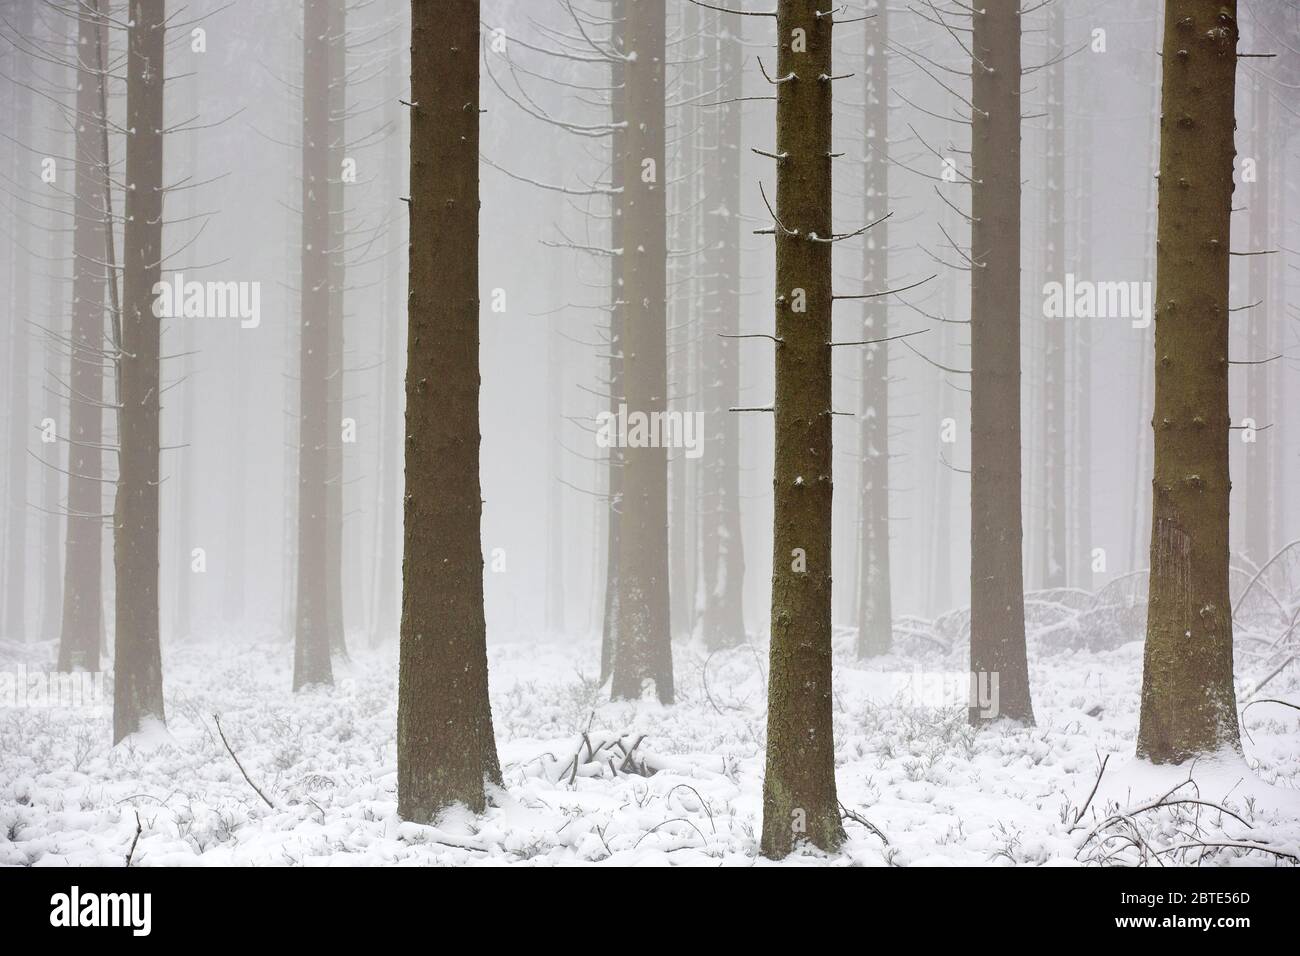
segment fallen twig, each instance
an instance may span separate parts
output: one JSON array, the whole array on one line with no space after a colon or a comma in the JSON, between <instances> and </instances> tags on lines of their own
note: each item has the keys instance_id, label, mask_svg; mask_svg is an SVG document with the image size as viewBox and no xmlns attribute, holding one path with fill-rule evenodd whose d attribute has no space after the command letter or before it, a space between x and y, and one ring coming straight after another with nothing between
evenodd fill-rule
<instances>
[{"instance_id":1,"label":"fallen twig","mask_svg":"<svg viewBox=\"0 0 1300 956\"><path fill-rule=\"evenodd\" d=\"M221 740L227 751L244 778L268 807L274 810L275 806L263 792L252 780L244 769L227 740L221 727L218 714L213 713L213 718Z\"/></svg>"},{"instance_id":2,"label":"fallen twig","mask_svg":"<svg viewBox=\"0 0 1300 956\"><path fill-rule=\"evenodd\" d=\"M132 862L134 852L142 831L142 825L137 811L135 814L137 822L137 828L129 850L125 859L125 866L129 868Z\"/></svg>"},{"instance_id":3,"label":"fallen twig","mask_svg":"<svg viewBox=\"0 0 1300 956\"><path fill-rule=\"evenodd\" d=\"M848 808L844 804L840 803L840 808L843 819L850 819L862 825L879 838L885 846L889 846L890 842L883 832L863 816Z\"/></svg>"},{"instance_id":4,"label":"fallen twig","mask_svg":"<svg viewBox=\"0 0 1300 956\"><path fill-rule=\"evenodd\" d=\"M1098 775L1090 792L1085 802L1079 810L1075 817L1071 827L1070 832L1077 828L1081 819L1091 803L1097 791L1108 762L1110 754L1107 754L1103 760Z\"/></svg>"}]
</instances>

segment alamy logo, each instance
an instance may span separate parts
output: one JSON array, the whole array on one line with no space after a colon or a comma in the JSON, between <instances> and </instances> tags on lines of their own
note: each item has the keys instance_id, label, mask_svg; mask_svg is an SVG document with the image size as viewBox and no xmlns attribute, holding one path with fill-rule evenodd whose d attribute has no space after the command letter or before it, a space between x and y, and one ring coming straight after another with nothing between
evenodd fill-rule
<instances>
[{"instance_id":1,"label":"alamy logo","mask_svg":"<svg viewBox=\"0 0 1300 956\"><path fill-rule=\"evenodd\" d=\"M1067 273L1064 282L1052 281L1045 283L1043 290L1044 299L1043 314L1047 319L1100 318L1129 318L1133 328L1147 328L1152 322L1152 284L1147 281L1115 282L1099 282L1077 279L1073 273Z\"/></svg>"},{"instance_id":2,"label":"alamy logo","mask_svg":"<svg viewBox=\"0 0 1300 956\"><path fill-rule=\"evenodd\" d=\"M0 671L0 708L67 708L101 710L105 700L105 681L103 672L60 672L30 671L21 663L15 671Z\"/></svg>"},{"instance_id":3,"label":"alamy logo","mask_svg":"<svg viewBox=\"0 0 1300 956\"><path fill-rule=\"evenodd\" d=\"M50 924L54 927L130 927L134 936L148 936L151 931L151 893L81 893L78 886L73 885L68 893L56 893L51 898Z\"/></svg>"},{"instance_id":4,"label":"alamy logo","mask_svg":"<svg viewBox=\"0 0 1300 956\"><path fill-rule=\"evenodd\" d=\"M638 411L629 412L626 404L620 404L617 412L603 411L597 415L598 428L596 438L599 448L642 448L683 448L687 459L698 459L703 453L703 412L686 413L675 411L646 413Z\"/></svg>"},{"instance_id":5,"label":"alamy logo","mask_svg":"<svg viewBox=\"0 0 1300 956\"><path fill-rule=\"evenodd\" d=\"M998 672L942 672L924 671L918 665L910 672L883 673L886 691L892 698L912 707L935 709L962 707L977 709L982 718L994 719L1000 714L1000 681Z\"/></svg>"},{"instance_id":6,"label":"alamy logo","mask_svg":"<svg viewBox=\"0 0 1300 956\"><path fill-rule=\"evenodd\" d=\"M155 299L152 311L156 318L239 318L242 329L255 328L260 325L260 282L215 282L185 281L182 273L177 272L170 282L161 281L154 284L152 291Z\"/></svg>"}]
</instances>

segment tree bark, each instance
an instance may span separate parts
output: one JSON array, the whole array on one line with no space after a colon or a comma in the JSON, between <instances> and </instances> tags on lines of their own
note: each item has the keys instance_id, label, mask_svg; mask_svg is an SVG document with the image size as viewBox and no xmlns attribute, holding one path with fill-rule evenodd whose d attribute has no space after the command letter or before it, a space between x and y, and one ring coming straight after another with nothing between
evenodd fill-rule
<instances>
[{"instance_id":1,"label":"tree bark","mask_svg":"<svg viewBox=\"0 0 1300 956\"><path fill-rule=\"evenodd\" d=\"M99 61L106 60L107 24L98 18L99 0L90 0L78 8L76 92L75 169L73 247L73 293L69 383L70 389L67 522L66 526L62 623L57 669L98 671L103 608L103 523L104 499L102 483L103 397L105 322L105 193L104 120L101 110Z\"/></svg>"},{"instance_id":2,"label":"tree bark","mask_svg":"<svg viewBox=\"0 0 1300 956\"><path fill-rule=\"evenodd\" d=\"M303 102L301 316L299 384L298 567L296 605L294 690L316 684L333 684L329 623L328 498L329 443L338 438L331 435L328 380L330 367L330 189L329 56L328 41L330 0L305 0L303 40Z\"/></svg>"},{"instance_id":3,"label":"tree bark","mask_svg":"<svg viewBox=\"0 0 1300 956\"><path fill-rule=\"evenodd\" d=\"M1137 754L1156 763L1178 763L1191 756L1240 746L1233 676L1233 628L1229 589L1229 395L1228 382L1230 221L1233 190L1237 25L1235 0L1167 0L1164 27L1155 311L1155 472L1153 484L1149 603Z\"/></svg>"},{"instance_id":4,"label":"tree bark","mask_svg":"<svg viewBox=\"0 0 1300 956\"><path fill-rule=\"evenodd\" d=\"M664 88L665 0L626 0L624 90L627 113L627 133L623 158L624 341L622 351L624 388L629 414L662 415L667 406L666 315L665 93ZM617 622L611 690L614 699L639 699L644 681L652 680L661 703L673 702L673 676L670 632L666 453L663 447L628 447L623 452Z\"/></svg>"},{"instance_id":5,"label":"tree bark","mask_svg":"<svg viewBox=\"0 0 1300 956\"><path fill-rule=\"evenodd\" d=\"M412 91L409 315L406 431L403 592L397 736L399 814L406 820L429 822L442 808L461 802L477 813L485 808L485 781L501 783L490 710L482 575L479 404L478 207L480 3L476 0L452 0L438 5L412 0Z\"/></svg>"},{"instance_id":6,"label":"tree bark","mask_svg":"<svg viewBox=\"0 0 1300 956\"><path fill-rule=\"evenodd\" d=\"M401 498L401 455L403 428L402 363L404 347L403 326L405 311L402 257L394 253L385 260L382 344L384 369L381 379L383 391L382 421L383 435L377 509L379 527L376 563L377 579L374 600L374 641L386 640L398 631L400 619L400 591L401 519L399 505ZM401 207L394 215L394 227L401 228L405 210L397 197L406 195L402 150L406 129L406 116L400 113L394 117L394 129L384 148L386 175L392 193L386 198L391 208ZM403 56L396 50L390 60L384 93L395 111L407 109L397 102L405 85L402 79Z\"/></svg>"},{"instance_id":7,"label":"tree bark","mask_svg":"<svg viewBox=\"0 0 1300 956\"><path fill-rule=\"evenodd\" d=\"M1092 591L1097 579L1093 571L1092 440L1092 369L1093 327L1086 323L1079 323L1073 335L1074 379L1074 439L1071 445L1074 455L1071 471L1074 476L1073 512L1075 522L1074 537L1069 550L1070 584ZM1076 261L1079 275L1092 276L1093 188L1093 116L1086 106L1078 117L1078 165L1075 212L1076 222Z\"/></svg>"},{"instance_id":8,"label":"tree bark","mask_svg":"<svg viewBox=\"0 0 1300 956\"><path fill-rule=\"evenodd\" d=\"M1278 423L1273 420L1270 405L1273 363L1242 366L1246 389L1244 416L1254 421L1256 429L1269 428L1252 434L1254 441L1246 444L1244 496L1245 532L1241 550L1258 568L1272 556L1274 519L1271 459L1277 446ZM1271 101L1272 94L1265 79L1255 78L1251 101L1251 146L1255 163L1255 180L1248 185L1248 251L1255 253L1271 249L1269 222L1272 204L1272 173L1270 148L1272 116ZM1248 354L1241 357L1247 361L1265 361L1275 353L1270 334L1270 317L1278 306L1272 297L1270 286L1270 255L1260 254L1249 257L1248 286L1251 307L1244 314L1247 325Z\"/></svg>"},{"instance_id":9,"label":"tree bark","mask_svg":"<svg viewBox=\"0 0 1300 956\"><path fill-rule=\"evenodd\" d=\"M711 650L738 646L746 640L743 603L745 564L740 508L740 427L738 415L728 410L739 404L739 341L721 338L740 334L741 179L740 174L743 80L743 18L720 13L714 20L719 34L710 49L718 64L713 83L720 106L707 108L714 159L714 176L707 178L704 204L706 236L703 272L707 286L703 340L703 391L706 441L701 520L707 522L702 551L704 589L702 630L705 646Z\"/></svg>"},{"instance_id":10,"label":"tree bark","mask_svg":"<svg viewBox=\"0 0 1300 956\"><path fill-rule=\"evenodd\" d=\"M611 123L614 127L610 140L610 247L613 253L609 258L610 280L608 385L610 414L616 414L626 398L623 386L623 359L625 316L623 200L622 196L627 134L624 124L626 117L625 67L622 59L612 59L610 67L610 87ZM612 676L615 650L618 644L619 604L619 566L621 543L624 452L616 443L608 449L605 587L602 626L600 678L602 684ZM611 0L610 17L612 25L623 25L626 19L626 0ZM621 26L612 31L614 48L619 51L623 45L618 37Z\"/></svg>"},{"instance_id":11,"label":"tree bark","mask_svg":"<svg viewBox=\"0 0 1300 956\"><path fill-rule=\"evenodd\" d=\"M777 0L777 61L776 176L776 285L774 535L766 765L763 796L762 855L783 858L803 839L824 850L833 850L843 839L835 782L832 708L831 549L832 527L832 414L831 397L832 227L832 16L819 14L821 0Z\"/></svg>"},{"instance_id":12,"label":"tree bark","mask_svg":"<svg viewBox=\"0 0 1300 956\"><path fill-rule=\"evenodd\" d=\"M859 439L860 508L861 506L857 657L866 658L888 653L892 640L891 575L889 531L889 354L887 344L862 346ZM866 61L863 71L865 104L864 223L878 220L887 214L888 196L889 75L888 64L888 6L879 1L867 11L873 17L863 25ZM873 292L888 288L888 221L869 229L863 238L863 290ZM864 340L880 339L888 334L888 297L864 299Z\"/></svg>"},{"instance_id":13,"label":"tree bark","mask_svg":"<svg viewBox=\"0 0 1300 956\"><path fill-rule=\"evenodd\" d=\"M3 574L5 586L3 628L0 633L12 640L23 642L28 641L26 596L27 542L29 495L28 486L32 424L29 420L30 390L29 366L33 357L31 326L31 261L29 214L24 210L13 217L12 246L12 309L10 313L9 446L5 556ZM12 126L18 164L24 171L24 182L32 168L29 151L32 141L32 92L11 81L13 99ZM35 5L20 3L14 13L16 31L21 38L33 35ZM35 60L20 49L15 49L11 65L21 76L30 77Z\"/></svg>"},{"instance_id":14,"label":"tree bark","mask_svg":"<svg viewBox=\"0 0 1300 956\"><path fill-rule=\"evenodd\" d=\"M1043 456L1044 500L1042 585L1047 588L1061 588L1067 584L1066 417L1066 318L1047 319L1045 339L1043 415L1045 419ZM1046 69L1046 142L1044 198L1046 281L1065 283L1066 126L1065 121L1065 13L1062 3L1051 3L1048 8L1048 56L1054 60Z\"/></svg>"},{"instance_id":15,"label":"tree bark","mask_svg":"<svg viewBox=\"0 0 1300 956\"><path fill-rule=\"evenodd\" d=\"M1033 714L1028 677L1024 619L1021 494L1020 309L1020 220L1021 26L1018 0L986 0L982 12L973 15L972 241L971 300L971 681L998 682L999 711L994 715L973 700L968 716L973 725L999 717L1032 724Z\"/></svg>"},{"instance_id":16,"label":"tree bark","mask_svg":"<svg viewBox=\"0 0 1300 956\"><path fill-rule=\"evenodd\" d=\"M328 103L328 207L329 237L327 262L328 276L328 354L327 393L328 421L326 435L327 462L326 563L326 618L331 650L347 657L344 597L344 491L346 483L346 458L342 435L344 411L344 299L345 271L343 252L345 233L342 166L344 158L346 97L345 0L330 0L327 13L327 35L326 44Z\"/></svg>"},{"instance_id":17,"label":"tree bark","mask_svg":"<svg viewBox=\"0 0 1300 956\"><path fill-rule=\"evenodd\" d=\"M124 276L120 352L118 364L120 399L119 474L114 522L114 556L116 591L114 742L142 729L149 720L165 720L162 681L159 623L159 514L160 322L153 312L155 285L160 281L162 256L165 0L131 0L128 17L126 188L123 264Z\"/></svg>"}]
</instances>

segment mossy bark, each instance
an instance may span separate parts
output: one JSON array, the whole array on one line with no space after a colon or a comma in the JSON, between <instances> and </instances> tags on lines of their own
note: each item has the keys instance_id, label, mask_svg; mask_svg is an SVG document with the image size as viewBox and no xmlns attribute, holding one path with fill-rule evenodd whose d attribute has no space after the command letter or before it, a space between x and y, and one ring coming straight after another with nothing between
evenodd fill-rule
<instances>
[{"instance_id":1,"label":"mossy bark","mask_svg":"<svg viewBox=\"0 0 1300 956\"><path fill-rule=\"evenodd\" d=\"M479 91L480 5L478 0L449 0L438 5L412 0L412 75L408 353L407 363L403 581L397 734L399 815L408 820L429 823L441 809L458 802L479 813L486 806L485 781L500 783L489 696L482 572L479 404Z\"/></svg>"},{"instance_id":2,"label":"mossy bark","mask_svg":"<svg viewBox=\"0 0 1300 956\"><path fill-rule=\"evenodd\" d=\"M1033 716L1028 677L1024 619L1021 496L1020 249L1021 223L1021 30L1019 0L985 0L982 11L972 16L972 110L971 343L971 618L970 654L972 681L998 684L998 708L982 708L973 700L968 716L973 725L1000 717L1031 724Z\"/></svg>"},{"instance_id":3,"label":"mossy bark","mask_svg":"<svg viewBox=\"0 0 1300 956\"><path fill-rule=\"evenodd\" d=\"M1155 445L1148 615L1137 754L1157 763L1176 763L1198 754L1239 747L1239 730L1233 679L1233 637L1229 585L1229 244L1233 183L1237 25L1234 0L1168 0L1164 24L1155 309Z\"/></svg>"},{"instance_id":4,"label":"mossy bark","mask_svg":"<svg viewBox=\"0 0 1300 956\"><path fill-rule=\"evenodd\" d=\"M844 840L835 786L832 707L831 554L832 496L831 316L832 302L831 52L832 16L818 16L821 0L779 0L777 7L777 73L776 178L776 287L774 533L766 766L763 791L762 854L782 858L803 841L831 851Z\"/></svg>"}]
</instances>

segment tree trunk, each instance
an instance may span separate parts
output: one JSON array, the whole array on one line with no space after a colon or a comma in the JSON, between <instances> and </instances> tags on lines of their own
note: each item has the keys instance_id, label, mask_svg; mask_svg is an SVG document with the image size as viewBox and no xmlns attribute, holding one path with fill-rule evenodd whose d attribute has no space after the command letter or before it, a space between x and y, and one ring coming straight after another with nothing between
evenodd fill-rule
<instances>
[{"instance_id":1,"label":"tree trunk","mask_svg":"<svg viewBox=\"0 0 1300 956\"><path fill-rule=\"evenodd\" d=\"M1241 550L1258 568L1272 556L1272 534L1276 523L1273 516L1272 458L1280 429L1279 423L1273 419L1270 405L1273 363L1242 366L1246 390L1244 416L1254 421L1256 429L1269 428L1252 434L1253 441L1246 444L1244 496L1245 532ZM1271 249L1269 223L1272 204L1272 171L1270 159L1271 93L1267 80L1255 78L1252 99L1251 147L1255 164L1255 179L1247 185L1246 203L1249 217L1248 251L1255 253ZM1247 330L1248 354L1240 357L1246 361L1261 362L1268 360L1276 351L1270 340L1270 317L1280 305L1272 299L1270 284L1270 255L1260 254L1249 257L1248 279L1250 306L1244 313Z\"/></svg>"},{"instance_id":2,"label":"tree trunk","mask_svg":"<svg viewBox=\"0 0 1300 956\"><path fill-rule=\"evenodd\" d=\"M406 820L429 823L442 808L461 802L477 813L485 808L485 780L500 784L489 698L482 574L479 404L478 221L479 217L479 0L457 0L437 5L413 0L409 315L405 473L403 593L397 736L399 814Z\"/></svg>"},{"instance_id":3,"label":"tree trunk","mask_svg":"<svg viewBox=\"0 0 1300 956\"><path fill-rule=\"evenodd\" d=\"M199 484L194 450L189 444L195 429L198 384L195 380L197 370L194 354L197 350L196 323L188 321L182 324L183 378L185 383L179 390L181 424L177 434L176 448L175 497L176 514L174 548L170 561L175 566L176 596L173 612L173 639L187 640L193 636L193 612L194 572L193 568L195 489ZM192 135L186 137L188 144L187 168L192 182L201 182L200 163L201 139ZM190 115L200 115L202 94L199 76L190 79ZM199 218L198 189L187 189L185 218L196 222Z\"/></svg>"},{"instance_id":4,"label":"tree trunk","mask_svg":"<svg viewBox=\"0 0 1300 956\"><path fill-rule=\"evenodd\" d=\"M739 417L728 410L739 404L739 341L720 337L740 334L741 179L740 174L743 80L743 18L720 13L714 21L718 30L717 43L709 45L718 63L713 83L720 106L706 109L713 133L714 175L706 180L706 235L704 269L709 297L705 304L703 397L706 433L701 520L707 522L702 551L704 583L703 639L710 650L740 646L746 639L743 603L745 564L740 508Z\"/></svg>"},{"instance_id":5,"label":"tree trunk","mask_svg":"<svg viewBox=\"0 0 1300 956\"><path fill-rule=\"evenodd\" d=\"M1153 411L1152 378L1155 359L1150 337L1143 335L1140 342L1138 385L1139 416L1135 420L1137 428L1132 486L1134 495L1132 512L1134 519L1131 536L1130 570L1141 570L1149 555L1149 530L1151 523L1151 495L1145 492L1152 479L1152 444L1147 426ZM1147 234L1146 251L1143 261L1143 281L1154 282L1157 218L1157 178L1153 175L1148 179L1146 193L1147 202L1146 221ZM1144 168L1152 170L1158 162L1159 138L1156 134L1161 93L1159 73L1152 69L1148 95L1149 113L1153 117ZM1152 49L1158 49L1161 39L1162 26L1157 13L1153 9L1150 24ZM1153 56L1153 63L1159 63L1159 59Z\"/></svg>"},{"instance_id":6,"label":"tree trunk","mask_svg":"<svg viewBox=\"0 0 1300 956\"><path fill-rule=\"evenodd\" d=\"M42 529L41 562L42 599L40 640L56 640L61 632L62 600L62 489L64 468L61 463L63 442L57 440L46 446L42 471ZM67 335L65 284L67 280L65 212L56 206L49 208L47 240L49 279L47 303L51 335L46 338L44 353L46 382L67 381L63 343ZM61 124L48 132L48 156L67 156L71 142ZM60 18L48 24L47 38L52 48L65 49L69 37L67 20ZM61 59L49 65L48 77L51 89L66 90L70 74ZM66 438L61 414L57 419L58 439Z\"/></svg>"},{"instance_id":7,"label":"tree trunk","mask_svg":"<svg viewBox=\"0 0 1300 956\"><path fill-rule=\"evenodd\" d=\"M889 528L889 354L887 344L862 346L859 437L860 501L861 508L857 656L864 659L889 652L892 639L891 578ZM873 17L863 25L865 47L864 86L865 105L864 223L878 220L888 213L888 167L888 7L879 1L868 11ZM864 291L875 292L888 288L888 222L882 222L864 234L862 274ZM864 340L878 339L888 335L888 297L864 299Z\"/></svg>"},{"instance_id":8,"label":"tree trunk","mask_svg":"<svg viewBox=\"0 0 1300 956\"><path fill-rule=\"evenodd\" d=\"M105 221L104 136L99 87L101 80L98 63L106 58L107 24L98 20L99 0L90 0L78 8L77 72L75 154L72 327L69 381L70 389L67 524L66 528L62 620L58 670L100 670L99 650L103 611L103 525L104 499L102 483L103 395L105 324Z\"/></svg>"},{"instance_id":9,"label":"tree trunk","mask_svg":"<svg viewBox=\"0 0 1300 956\"><path fill-rule=\"evenodd\" d=\"M1045 333L1046 344L1043 405L1045 446L1041 453L1044 457L1042 586L1059 589L1067 584L1066 480L1066 318L1047 319ZM1066 128L1065 123L1065 13L1062 3L1052 3L1048 8L1048 55L1055 61L1046 67L1046 140L1044 209L1046 281L1065 283ZM1035 321L1042 313L1034 313Z\"/></svg>"},{"instance_id":10,"label":"tree trunk","mask_svg":"<svg viewBox=\"0 0 1300 956\"><path fill-rule=\"evenodd\" d=\"M327 462L326 561L326 618L331 650L347 657L344 601L344 491L346 483L345 449L342 438L344 411L344 295L345 273L343 250L345 239L342 168L344 158L346 97L345 0L330 0L327 13L327 37L326 44L328 103L328 212L329 234L327 263L328 275L328 369L326 386L328 414L326 437Z\"/></svg>"},{"instance_id":11,"label":"tree trunk","mask_svg":"<svg viewBox=\"0 0 1300 956\"><path fill-rule=\"evenodd\" d=\"M671 330L668 357L669 406L675 414L689 414L696 392L695 368L697 318L701 300L698 261L695 257L677 256L667 263L667 288L672 290L668 303L667 328ZM680 447L668 451L669 527L669 557L671 609L670 633L674 636L689 636L693 629L694 596L692 512L699 503L690 493L695 469ZM701 176L701 121L697 111L680 111L673 161L665 177L667 200L671 207L667 216L674 249L696 250L700 243L697 187ZM690 3L682 4L674 29L680 36L679 47L685 60L676 76L675 87L684 103L695 104L703 87L702 8Z\"/></svg>"},{"instance_id":12,"label":"tree trunk","mask_svg":"<svg viewBox=\"0 0 1300 956\"><path fill-rule=\"evenodd\" d=\"M1075 478L1073 504L1075 527L1074 539L1069 550L1070 584L1093 591L1097 580L1093 567L1092 472L1093 464L1092 441L1092 370L1093 328L1088 322L1077 323L1072 340L1074 344L1074 439L1071 445L1074 455L1071 471ZM1085 107L1078 119L1078 180L1075 209L1076 221L1076 262L1079 275L1091 277L1093 269L1092 243L1094 186L1093 165L1093 115Z\"/></svg>"},{"instance_id":13,"label":"tree trunk","mask_svg":"<svg viewBox=\"0 0 1300 956\"><path fill-rule=\"evenodd\" d=\"M972 700L968 715L973 725L998 716L1032 724L1033 715L1028 678L1024 620L1021 493L1020 356L1020 220L1021 26L1018 0L986 0L982 12L973 16L972 244L971 297L971 681L991 689L997 680L999 705L996 713Z\"/></svg>"},{"instance_id":14,"label":"tree trunk","mask_svg":"<svg viewBox=\"0 0 1300 956\"><path fill-rule=\"evenodd\" d=\"M628 123L623 159L623 209L624 311L623 376L628 414L661 415L667 410L666 309L665 101L664 84L665 0L626 0L624 90ZM622 472L617 639L614 649L612 692L613 699L639 699L644 680L653 680L658 698L665 704L673 702L673 676L670 632L666 456L664 447L626 447Z\"/></svg>"},{"instance_id":15,"label":"tree trunk","mask_svg":"<svg viewBox=\"0 0 1300 956\"><path fill-rule=\"evenodd\" d=\"M1233 629L1229 590L1229 394L1228 383L1230 222L1233 190L1237 24L1235 0L1167 0L1163 49L1155 324L1155 470L1153 490L1149 603L1137 754L1156 763L1178 763L1191 756L1240 746L1233 676Z\"/></svg>"},{"instance_id":16,"label":"tree trunk","mask_svg":"<svg viewBox=\"0 0 1300 956\"><path fill-rule=\"evenodd\" d=\"M401 517L398 505L401 499L401 454L403 429L402 366L404 343L402 332L405 309L402 258L395 253L385 259L382 344L383 432L377 513L378 524L377 584L374 599L374 640L386 640L398 631L400 616L400 555ZM391 192L386 198L389 208L393 208L394 227L400 229L404 221L404 206L397 197L406 195L402 155L406 125L405 114L394 117L394 130L384 148L386 175ZM389 63L385 94L394 110L406 110L398 101L406 85L401 81L403 57L395 50Z\"/></svg>"},{"instance_id":17,"label":"tree trunk","mask_svg":"<svg viewBox=\"0 0 1300 956\"><path fill-rule=\"evenodd\" d=\"M299 411L298 558L294 690L314 684L333 684L329 623L328 494L329 443L338 439L329 421L330 321L330 153L328 33L330 0L305 0L303 42L303 138L300 380Z\"/></svg>"},{"instance_id":18,"label":"tree trunk","mask_svg":"<svg viewBox=\"0 0 1300 956\"><path fill-rule=\"evenodd\" d=\"M140 730L149 720L164 721L159 624L159 514L160 320L153 314L154 288L160 279L162 254L165 0L131 0L128 19L126 183L122 318L118 368L120 396L119 474L114 522L116 593L114 742Z\"/></svg>"},{"instance_id":19,"label":"tree trunk","mask_svg":"<svg viewBox=\"0 0 1300 956\"><path fill-rule=\"evenodd\" d=\"M832 603L831 570L832 498L831 314L832 310L832 159L832 16L819 14L821 0L777 0L777 65L776 172L776 287L774 529L766 766L763 797L762 854L782 858L802 839L829 851L844 840L835 786L832 705Z\"/></svg>"},{"instance_id":20,"label":"tree trunk","mask_svg":"<svg viewBox=\"0 0 1300 956\"><path fill-rule=\"evenodd\" d=\"M549 316L547 327L547 417L549 430L547 472L547 525L546 538L548 553L546 568L545 625L548 635L562 635L565 630L565 549L566 545L562 445L564 359L559 312ZM563 301L563 286L554 272L551 285L556 294L551 301Z\"/></svg>"},{"instance_id":21,"label":"tree trunk","mask_svg":"<svg viewBox=\"0 0 1300 956\"><path fill-rule=\"evenodd\" d=\"M622 195L627 133L622 124L626 117L625 67L622 60L611 60L610 87L611 122L614 128L610 138L610 247L613 253L609 258L610 280L608 384L610 413L615 415L626 398L623 385L623 359L625 316L624 264L625 260ZM600 679L602 684L612 675L615 649L618 644L619 604L619 563L621 543L624 450L615 443L608 449L605 589L603 610ZM624 24L626 17L626 0L611 0L610 16L612 25ZM620 48L618 28L612 30L615 50Z\"/></svg>"},{"instance_id":22,"label":"tree trunk","mask_svg":"<svg viewBox=\"0 0 1300 956\"><path fill-rule=\"evenodd\" d=\"M13 216L12 235L12 309L9 316L10 327L9 464L6 538L3 574L5 583L3 628L0 634L14 641L28 641L26 606L27 535L29 500L28 485L32 424L29 420L30 387L29 368L33 358L31 327L31 277L33 259L30 247L29 211L23 210ZM32 92L10 81L14 100L12 133L17 149L16 159L23 173L20 179L26 182L34 173L30 150L32 141ZM15 28L19 37L32 37L35 5L24 3L17 6ZM31 77L35 60L21 50L15 48L11 65L22 76Z\"/></svg>"}]
</instances>

